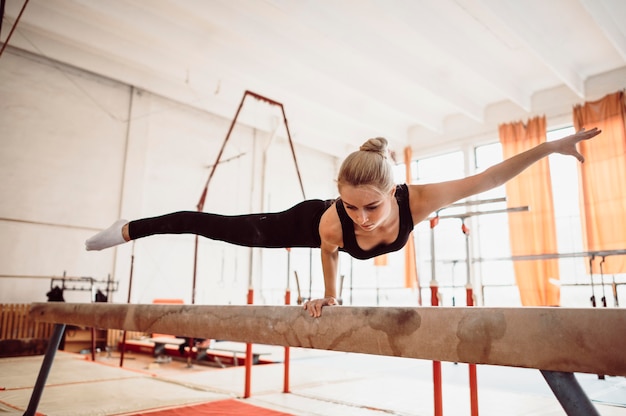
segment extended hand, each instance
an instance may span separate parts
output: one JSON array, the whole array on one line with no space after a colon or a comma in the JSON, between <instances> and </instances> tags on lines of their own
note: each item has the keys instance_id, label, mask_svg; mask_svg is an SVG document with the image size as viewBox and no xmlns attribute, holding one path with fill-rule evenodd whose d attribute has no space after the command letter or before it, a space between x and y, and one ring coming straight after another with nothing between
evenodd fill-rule
<instances>
[{"instance_id":1,"label":"extended hand","mask_svg":"<svg viewBox=\"0 0 626 416\"><path fill-rule=\"evenodd\" d=\"M312 299L308 301L304 304L304 309L309 311L310 317L317 317L321 316L323 306L332 306L338 304L336 298L332 297L326 297L322 299Z\"/></svg>"},{"instance_id":2,"label":"extended hand","mask_svg":"<svg viewBox=\"0 0 626 416\"><path fill-rule=\"evenodd\" d=\"M585 130L584 128L574 134L553 142L555 146L555 152L566 155L571 155L577 158L581 163L584 162L584 158L579 152L576 145L581 141L590 139L601 133L601 130L594 128L590 130Z\"/></svg>"}]
</instances>

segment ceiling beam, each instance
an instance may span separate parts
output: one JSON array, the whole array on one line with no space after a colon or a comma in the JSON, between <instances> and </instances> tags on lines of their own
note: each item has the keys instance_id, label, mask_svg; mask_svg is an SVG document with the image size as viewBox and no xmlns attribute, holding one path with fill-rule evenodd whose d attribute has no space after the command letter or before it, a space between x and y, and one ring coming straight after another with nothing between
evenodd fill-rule
<instances>
[{"instance_id":1,"label":"ceiling beam","mask_svg":"<svg viewBox=\"0 0 626 416\"><path fill-rule=\"evenodd\" d=\"M360 13L354 13L354 4L346 2L326 3L313 2L304 4L281 0L268 0L295 20L305 24L321 38L332 39L333 43L342 48L346 47L355 54L345 58L352 61L352 72L355 68L366 73L394 73L394 81L404 83L407 93L422 96L432 96L432 103L439 101L453 107L458 111L477 121L482 121L484 109L480 103L459 93L452 85L445 73L432 65L423 65L424 56L420 52L420 44L427 43L422 39L417 39L414 43L415 34L405 23L386 13L389 7L375 3L359 2ZM413 108L423 107L423 105L414 106L411 95L395 105L407 108L406 112L415 117ZM372 29L355 31L353 27L363 27ZM345 15L351 16L349 25L345 20ZM402 47L411 43L411 49ZM431 123L430 128L439 129Z\"/></svg>"},{"instance_id":2,"label":"ceiling beam","mask_svg":"<svg viewBox=\"0 0 626 416\"><path fill-rule=\"evenodd\" d=\"M324 91L341 86L350 95L356 94L361 99L340 110L348 114L352 113L358 119L369 118L371 122L381 118L381 127L385 125L384 117L373 112L362 112L363 108L374 108L423 125L434 130L439 130L443 115L430 110L431 115L419 117L419 114L428 114L429 108L424 108L418 97L423 91L408 83L404 89L390 89L388 79L379 75L385 72L380 63L344 47L335 39L305 25L283 12L267 13L262 3L253 2L244 10L231 2L214 2L210 10L204 10L203 17L217 25L227 25L229 15L237 13L237 36L241 39L242 53L256 56L258 61L272 62L287 57L291 64L283 68L284 76L292 77L296 76L306 84L295 88L308 87ZM411 111L411 107L426 111ZM275 46L281 45L278 51ZM278 72L281 68L275 68Z\"/></svg>"},{"instance_id":3,"label":"ceiling beam","mask_svg":"<svg viewBox=\"0 0 626 416\"><path fill-rule=\"evenodd\" d=\"M169 59L165 53L157 48L146 48L138 42L133 43L132 38L122 34L116 36L116 31L102 23L92 20L80 20L67 13L67 9L59 7L54 7L54 1L49 2L33 2L28 9L28 13L20 24L18 31L22 28L22 36L26 36L27 32L40 34L42 39L49 38L53 42L64 43L78 51L87 49L90 54L101 54L117 62L123 62L130 67L143 66L137 63L138 51L141 51L142 63L153 72L176 79L184 80L186 76L185 71ZM34 43L30 49L34 49L48 58L50 52L42 49ZM81 37L76 37L79 32Z\"/></svg>"},{"instance_id":4,"label":"ceiling beam","mask_svg":"<svg viewBox=\"0 0 626 416\"><path fill-rule=\"evenodd\" d=\"M453 68L464 68L468 76L463 82L478 81L493 88L503 94L502 100L507 99L526 110L530 109L530 94L524 92L505 69L494 60L491 48L479 47L477 45L493 44L491 33L481 34L486 30L475 23L476 18L470 5L459 2L405 2L402 8L390 8L385 0L373 0L381 8L409 27L414 36L419 37L420 43L428 44L428 51L417 47L405 53L426 55L432 60L438 58L451 63ZM471 107L462 107L467 98L462 98L462 94L458 91L444 94L443 98L458 106L462 113L479 122L484 122L484 107L479 116L472 115ZM433 87L445 89L449 81L440 77L422 75L418 80ZM469 26L475 26L476 31L458 32L453 28L463 28ZM456 51L452 55L447 51ZM428 18L421 18L427 14ZM411 42L415 45L419 42Z\"/></svg>"},{"instance_id":5,"label":"ceiling beam","mask_svg":"<svg viewBox=\"0 0 626 416\"><path fill-rule=\"evenodd\" d=\"M609 41L620 55L625 62L626 60L626 30L623 23L626 22L626 4L621 0L579 0L582 4L596 22Z\"/></svg>"},{"instance_id":6,"label":"ceiling beam","mask_svg":"<svg viewBox=\"0 0 626 416\"><path fill-rule=\"evenodd\" d=\"M540 11L531 9L526 1L511 0L483 0L484 4L518 36L526 45L541 61L548 68L581 99L585 97L584 79L560 51L559 47L551 42L552 38L542 31L537 24L532 24L531 22L537 23L536 15Z\"/></svg>"}]
</instances>

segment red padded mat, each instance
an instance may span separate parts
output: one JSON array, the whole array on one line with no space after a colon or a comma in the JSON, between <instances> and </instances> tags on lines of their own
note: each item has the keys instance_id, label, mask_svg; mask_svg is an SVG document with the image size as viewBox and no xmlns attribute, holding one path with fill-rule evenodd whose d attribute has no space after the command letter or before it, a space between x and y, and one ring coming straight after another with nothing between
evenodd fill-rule
<instances>
[{"instance_id":1,"label":"red padded mat","mask_svg":"<svg viewBox=\"0 0 626 416\"><path fill-rule=\"evenodd\" d=\"M290 414L276 411L252 405L233 399L227 399L195 405L187 406L164 410L159 410L152 412L138 413L133 416L212 416L240 416L244 415L249 416L291 416Z\"/></svg>"}]
</instances>

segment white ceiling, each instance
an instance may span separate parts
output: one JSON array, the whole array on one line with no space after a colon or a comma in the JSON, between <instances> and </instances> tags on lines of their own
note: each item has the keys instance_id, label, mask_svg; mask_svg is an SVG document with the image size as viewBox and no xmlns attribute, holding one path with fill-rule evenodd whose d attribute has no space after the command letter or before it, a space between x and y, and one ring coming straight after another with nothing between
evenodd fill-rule
<instances>
[{"instance_id":1,"label":"white ceiling","mask_svg":"<svg viewBox=\"0 0 626 416\"><path fill-rule=\"evenodd\" d=\"M246 89L283 103L293 140L342 157L369 137L381 135L389 138L396 149L409 145L416 149L428 147L433 139L459 140L487 123L487 111L497 106L512 110L500 111L492 123L508 122L535 111L534 97L552 89L565 89L572 104L594 99L586 89L589 79L626 67L626 0L94 0L29 0L9 44L81 68L214 112L231 120ZM269 130L278 121L279 111L251 99L242 109L242 120ZM7 0L0 39L4 41L26 0ZM626 87L626 80L621 80L619 88Z\"/></svg>"}]
</instances>

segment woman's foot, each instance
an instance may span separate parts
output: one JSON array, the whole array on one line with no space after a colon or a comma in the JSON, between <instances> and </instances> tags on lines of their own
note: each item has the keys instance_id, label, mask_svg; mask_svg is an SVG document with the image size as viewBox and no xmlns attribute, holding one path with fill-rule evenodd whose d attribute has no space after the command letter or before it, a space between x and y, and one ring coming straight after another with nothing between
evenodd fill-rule
<instances>
[{"instance_id":1,"label":"woman's foot","mask_svg":"<svg viewBox=\"0 0 626 416\"><path fill-rule=\"evenodd\" d=\"M100 250L118 245L128 241L125 237L123 228L129 221L121 219L116 222L106 229L98 233L85 241L86 250L90 251L93 250Z\"/></svg>"}]
</instances>

